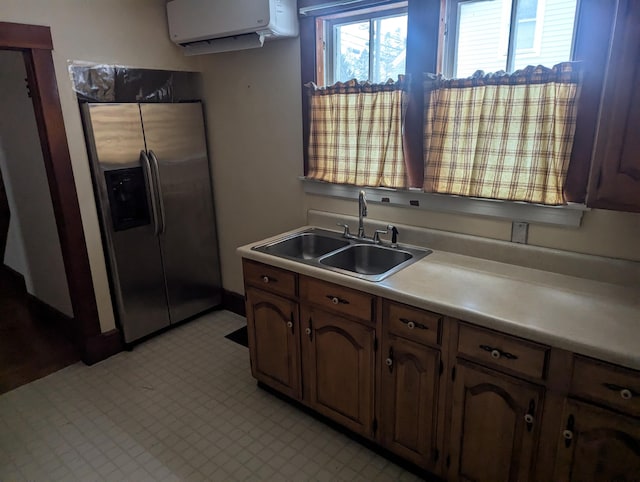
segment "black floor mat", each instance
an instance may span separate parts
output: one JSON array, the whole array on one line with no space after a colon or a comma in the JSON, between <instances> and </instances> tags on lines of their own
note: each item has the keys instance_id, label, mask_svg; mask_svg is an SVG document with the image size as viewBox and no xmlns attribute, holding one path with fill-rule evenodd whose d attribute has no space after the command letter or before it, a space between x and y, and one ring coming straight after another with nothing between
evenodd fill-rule
<instances>
[{"instance_id":1,"label":"black floor mat","mask_svg":"<svg viewBox=\"0 0 640 482\"><path fill-rule=\"evenodd\" d=\"M245 326L229 334L225 335L225 339L226 338L234 342L242 345L248 348L248 341L247 326Z\"/></svg>"}]
</instances>

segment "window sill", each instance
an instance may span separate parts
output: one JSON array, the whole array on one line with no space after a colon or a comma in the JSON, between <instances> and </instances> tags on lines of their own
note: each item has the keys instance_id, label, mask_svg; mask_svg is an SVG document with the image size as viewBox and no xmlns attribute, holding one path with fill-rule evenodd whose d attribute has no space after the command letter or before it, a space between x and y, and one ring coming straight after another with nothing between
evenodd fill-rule
<instances>
[{"instance_id":1,"label":"window sill","mask_svg":"<svg viewBox=\"0 0 640 482\"><path fill-rule=\"evenodd\" d=\"M359 187L350 185L334 184L313 180L301 177L305 193L316 195L349 199L357 199L360 189L365 191L368 202L385 204L391 206L460 214L485 216L513 221L561 226L575 228L580 227L583 213L589 210L584 204L573 203L563 206L548 206L544 205L476 198L469 198L451 195L428 193L421 190L399 190L384 188Z\"/></svg>"}]
</instances>

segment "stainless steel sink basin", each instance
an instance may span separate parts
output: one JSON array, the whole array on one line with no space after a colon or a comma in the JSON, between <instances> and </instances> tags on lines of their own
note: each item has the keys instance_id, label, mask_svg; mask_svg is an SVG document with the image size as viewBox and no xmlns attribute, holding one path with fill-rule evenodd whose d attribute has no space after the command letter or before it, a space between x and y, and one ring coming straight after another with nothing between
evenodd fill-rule
<instances>
[{"instance_id":1,"label":"stainless steel sink basin","mask_svg":"<svg viewBox=\"0 0 640 482\"><path fill-rule=\"evenodd\" d=\"M391 269L412 258L412 254L408 252L376 245L364 244L356 244L324 257L320 261L321 264L345 270L367 275L378 275Z\"/></svg>"},{"instance_id":2,"label":"stainless steel sink basin","mask_svg":"<svg viewBox=\"0 0 640 482\"><path fill-rule=\"evenodd\" d=\"M263 251L274 255L300 259L315 259L349 245L349 241L320 234L316 232L305 232L293 235L289 237L264 246Z\"/></svg>"},{"instance_id":3,"label":"stainless steel sink basin","mask_svg":"<svg viewBox=\"0 0 640 482\"><path fill-rule=\"evenodd\" d=\"M333 268L338 271L371 281L379 281L430 254L433 251L406 247L394 248L373 244L354 244L318 259L321 265Z\"/></svg>"},{"instance_id":4,"label":"stainless steel sink basin","mask_svg":"<svg viewBox=\"0 0 640 482\"><path fill-rule=\"evenodd\" d=\"M257 251L289 259L308 265L333 271L371 281L379 281L430 254L431 250L401 245L397 247L393 247L362 238L346 238L339 233L317 228L311 228L305 231L293 234L269 243L251 248Z\"/></svg>"}]
</instances>

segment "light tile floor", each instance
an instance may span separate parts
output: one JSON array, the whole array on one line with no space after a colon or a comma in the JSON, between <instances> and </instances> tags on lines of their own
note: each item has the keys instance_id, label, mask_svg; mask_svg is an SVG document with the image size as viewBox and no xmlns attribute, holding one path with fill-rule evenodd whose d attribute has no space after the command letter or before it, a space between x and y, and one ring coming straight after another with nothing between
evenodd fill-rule
<instances>
[{"instance_id":1,"label":"light tile floor","mask_svg":"<svg viewBox=\"0 0 640 482\"><path fill-rule=\"evenodd\" d=\"M130 352L124 352L91 367L79 363L0 396L0 481L80 480L85 481L140 481L323 480L420 480L413 475L297 409L258 388L250 373L248 349L228 340L224 336L245 324L245 319L227 311L211 313L143 343Z\"/></svg>"}]
</instances>

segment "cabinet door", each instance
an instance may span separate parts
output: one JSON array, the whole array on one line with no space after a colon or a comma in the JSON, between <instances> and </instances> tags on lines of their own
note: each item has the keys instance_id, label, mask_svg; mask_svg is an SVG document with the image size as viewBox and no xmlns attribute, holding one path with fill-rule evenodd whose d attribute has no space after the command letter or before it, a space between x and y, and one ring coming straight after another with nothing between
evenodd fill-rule
<instances>
[{"instance_id":1,"label":"cabinet door","mask_svg":"<svg viewBox=\"0 0 640 482\"><path fill-rule=\"evenodd\" d=\"M436 413L439 379L439 351L407 340L390 335L386 337L382 347L382 355L385 361L382 366L381 385L381 420L382 440L385 447L423 468L432 469L436 461Z\"/></svg>"},{"instance_id":2,"label":"cabinet door","mask_svg":"<svg viewBox=\"0 0 640 482\"><path fill-rule=\"evenodd\" d=\"M566 481L611 482L637 482L640 478L640 421L575 401L567 401L563 419L565 424L559 443L554 480L558 482Z\"/></svg>"},{"instance_id":3,"label":"cabinet door","mask_svg":"<svg viewBox=\"0 0 640 482\"><path fill-rule=\"evenodd\" d=\"M284 298L257 289L247 288L247 313L248 337L252 367L252 374L256 379L293 398L301 398L300 385L299 351L297 304Z\"/></svg>"},{"instance_id":4,"label":"cabinet door","mask_svg":"<svg viewBox=\"0 0 640 482\"><path fill-rule=\"evenodd\" d=\"M640 212L640 0L619 0L614 33L604 91L594 155L593 180L589 202L590 206L629 211Z\"/></svg>"},{"instance_id":5,"label":"cabinet door","mask_svg":"<svg viewBox=\"0 0 640 482\"><path fill-rule=\"evenodd\" d=\"M483 482L522 482L529 480L538 436L538 421L543 395L543 388L520 380L459 361L455 368L456 372L453 390L453 402L449 443L450 447L448 480Z\"/></svg>"},{"instance_id":6,"label":"cabinet door","mask_svg":"<svg viewBox=\"0 0 640 482\"><path fill-rule=\"evenodd\" d=\"M318 412L338 422L353 431L369 437L373 436L374 376L374 352L375 328L317 309L302 305L301 309L304 332L301 336L301 343L306 402Z\"/></svg>"}]
</instances>

